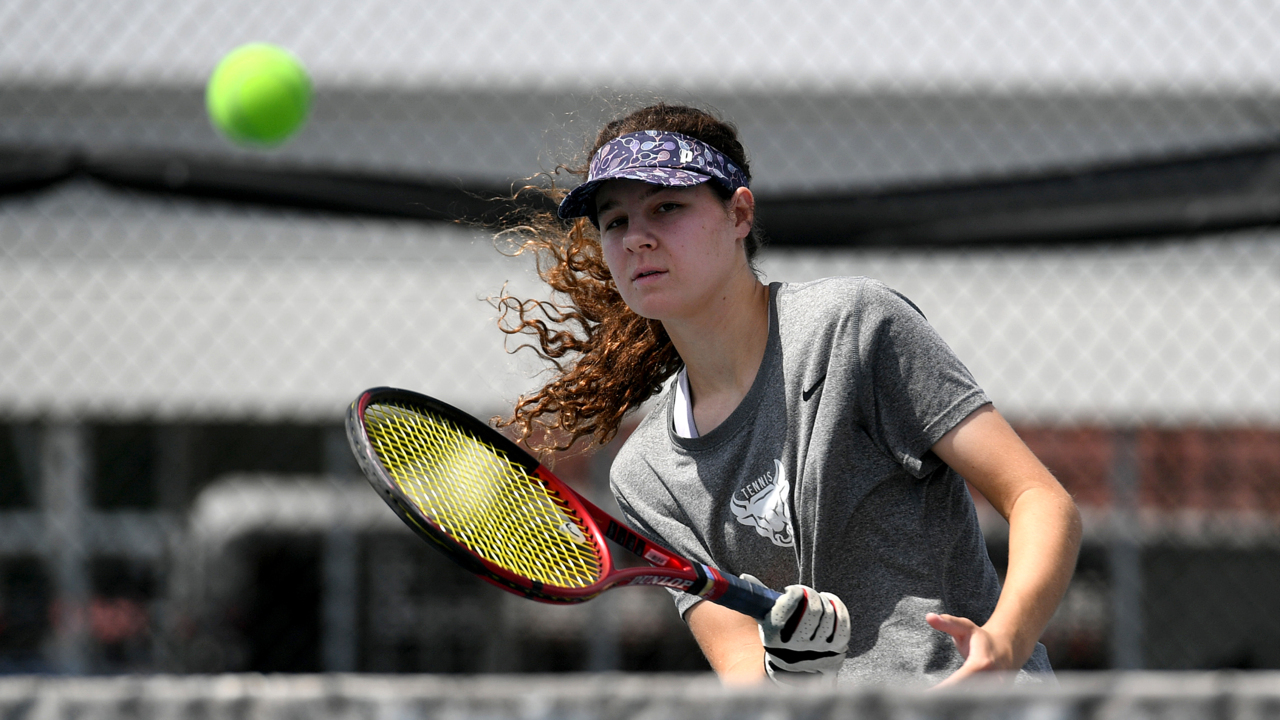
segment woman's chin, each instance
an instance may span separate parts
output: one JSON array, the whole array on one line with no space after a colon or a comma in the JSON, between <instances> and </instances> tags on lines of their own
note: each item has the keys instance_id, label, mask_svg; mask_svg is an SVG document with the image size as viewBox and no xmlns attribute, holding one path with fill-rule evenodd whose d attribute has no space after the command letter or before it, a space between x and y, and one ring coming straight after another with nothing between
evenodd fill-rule
<instances>
[{"instance_id":1,"label":"woman's chin","mask_svg":"<svg viewBox=\"0 0 1280 720\"><path fill-rule=\"evenodd\" d=\"M651 320L662 321L668 318L668 314L662 311L642 306L631 306L632 311L637 315L643 318Z\"/></svg>"},{"instance_id":2,"label":"woman's chin","mask_svg":"<svg viewBox=\"0 0 1280 720\"><path fill-rule=\"evenodd\" d=\"M632 312L647 319L660 321L670 316L673 304L668 298L662 297L656 293L636 292L634 291L622 297Z\"/></svg>"}]
</instances>

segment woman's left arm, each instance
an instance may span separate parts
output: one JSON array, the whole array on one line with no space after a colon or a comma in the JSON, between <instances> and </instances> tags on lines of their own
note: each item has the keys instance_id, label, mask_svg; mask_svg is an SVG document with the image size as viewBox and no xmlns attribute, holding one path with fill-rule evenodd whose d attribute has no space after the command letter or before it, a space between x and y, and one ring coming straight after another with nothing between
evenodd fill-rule
<instances>
[{"instance_id":1,"label":"woman's left arm","mask_svg":"<svg viewBox=\"0 0 1280 720\"><path fill-rule=\"evenodd\" d=\"M1074 571L1081 538L1081 520L1071 497L1030 450L992 405L986 405L968 416L934 445L932 451L978 490L1009 523L1009 553L1006 576L996 608L986 623L980 626L967 619L948 615L929 614L925 619L932 627L951 635L966 662L939 686L954 684L975 673L986 671L1017 670L1028 661L1043 631L1061 599Z\"/></svg>"}]
</instances>

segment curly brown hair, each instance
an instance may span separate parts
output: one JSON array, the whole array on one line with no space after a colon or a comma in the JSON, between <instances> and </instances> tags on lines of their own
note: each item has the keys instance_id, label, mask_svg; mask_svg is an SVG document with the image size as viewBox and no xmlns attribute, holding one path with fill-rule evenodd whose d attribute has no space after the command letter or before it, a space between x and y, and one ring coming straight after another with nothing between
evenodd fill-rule
<instances>
[{"instance_id":1,"label":"curly brown hair","mask_svg":"<svg viewBox=\"0 0 1280 720\"><path fill-rule=\"evenodd\" d=\"M498 327L509 336L524 335L537 338L514 349L530 348L553 367L554 377L536 392L518 398L511 418L494 418L499 427L516 426L520 440L541 452L567 449L586 435L603 445L615 437L625 415L658 392L664 381L681 368L682 361L660 322L635 315L625 304L604 261L597 228L589 218L579 218L567 224L550 212L536 212L504 232L514 241L511 254L529 253L535 256L538 275L552 290L552 300L518 299L504 291L493 301L499 311ZM703 141L726 155L750 177L748 159L734 126L707 111L687 106L659 103L635 111L606 124L587 147L584 158L572 165L559 165L551 175L550 187L527 186L520 193L542 193L557 204L567 191L555 186L555 176L564 172L585 180L590 159L601 146L622 135L647 130L675 131ZM762 239L754 227L744 243L749 261L753 261ZM732 193L714 181L709 183L727 203Z\"/></svg>"}]
</instances>

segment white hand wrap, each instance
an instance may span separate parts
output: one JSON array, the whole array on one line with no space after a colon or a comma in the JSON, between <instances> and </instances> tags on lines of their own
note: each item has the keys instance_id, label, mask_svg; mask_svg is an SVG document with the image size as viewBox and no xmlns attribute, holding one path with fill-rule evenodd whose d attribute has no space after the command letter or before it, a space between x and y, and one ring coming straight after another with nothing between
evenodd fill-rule
<instances>
[{"instance_id":1,"label":"white hand wrap","mask_svg":"<svg viewBox=\"0 0 1280 720\"><path fill-rule=\"evenodd\" d=\"M764 661L767 674L776 683L783 685L797 685L819 682L832 685L845 658L850 635L850 619L844 603L832 593L821 593L803 585L792 585L778 598L769 616L760 621L759 630L765 653ZM759 583L754 577L743 575L743 579Z\"/></svg>"}]
</instances>

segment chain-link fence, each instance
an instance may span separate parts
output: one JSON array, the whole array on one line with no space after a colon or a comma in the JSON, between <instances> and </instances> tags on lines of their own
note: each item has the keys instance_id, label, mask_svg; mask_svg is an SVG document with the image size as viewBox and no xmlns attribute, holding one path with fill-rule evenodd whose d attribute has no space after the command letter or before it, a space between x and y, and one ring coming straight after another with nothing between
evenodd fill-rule
<instances>
[{"instance_id":1,"label":"chain-link fence","mask_svg":"<svg viewBox=\"0 0 1280 720\"><path fill-rule=\"evenodd\" d=\"M484 417L500 412L539 379L529 358L507 355L486 299L504 285L537 293L528 263L499 254L487 233L441 219L466 214L478 198L573 158L600 119L651 97L696 103L735 121L751 154L763 225L773 241L760 266L768 280L795 281L836 274L876 276L918 304L1083 509L1086 535L1076 579L1044 639L1058 669L1280 667L1280 304L1280 189L1275 180L1280 154L1280 14L1265 2L1076 2L706 3L674 9L596 2L360 3L140 2L93 5L47 0L0 5L0 556L0 672L413 671L695 670L707 667L662 590L618 591L579 608L528 604L472 580L413 538L357 476L340 427L346 404L363 388L385 384L429 392ZM313 116L295 140L272 151L237 149L214 133L204 115L203 83L221 56L247 41L277 42L302 58L316 83ZM556 470L599 498L612 449L559 461ZM979 498L993 561L1003 564L1005 529Z\"/></svg>"}]
</instances>

